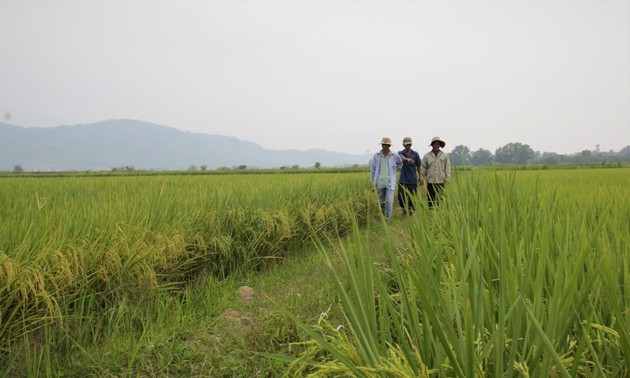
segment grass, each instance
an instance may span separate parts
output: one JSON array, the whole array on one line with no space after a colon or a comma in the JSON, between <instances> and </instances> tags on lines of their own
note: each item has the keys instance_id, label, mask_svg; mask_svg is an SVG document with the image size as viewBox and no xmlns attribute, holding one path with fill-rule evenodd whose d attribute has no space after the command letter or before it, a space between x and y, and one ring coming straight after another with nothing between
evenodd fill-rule
<instances>
[{"instance_id":1,"label":"grass","mask_svg":"<svg viewBox=\"0 0 630 378\"><path fill-rule=\"evenodd\" d=\"M342 336L333 332L310 332L316 348L301 356L296 371L313 364L312 376L325 376L331 373L356 376L515 376L624 376L628 374L628 348L629 298L627 285L630 232L630 200L623 194L630 178L626 175L610 176L605 186L601 185L596 174L583 173L576 177L556 172L552 185L547 185L540 179L553 177L534 173L518 174L513 172L488 175L462 175L447 191L446 199L439 209L407 221L407 232L391 235L384 246L377 246L390 260L386 267L375 265L371 239L357 240L348 248L340 249L346 266L340 271L350 278L337 280L337 289L344 315L351 326ZM580 192L570 185L579 183Z\"/></svg>"},{"instance_id":2,"label":"grass","mask_svg":"<svg viewBox=\"0 0 630 378\"><path fill-rule=\"evenodd\" d=\"M0 302L5 328L10 317L37 325L28 332L17 332L20 342L3 351L0 376L225 376L476 376L623 376L628 370L628 259L630 203L626 195L628 175L590 170L541 172L462 172L448 189L446 199L438 211L424 210L424 197L419 200L420 211L413 217L402 218L398 209L389 224L361 209L360 220L334 203L340 192L324 190L328 185L295 183L299 191L320 195L304 202L296 192L285 193L281 201L300 204L289 211L264 211L277 192L269 193L257 185L250 190L267 199L259 202L242 195L232 203L246 203L249 210L227 207L228 219L194 215L195 225L188 228L184 214L207 214L210 210L194 197L183 202L167 188L177 185L189 193L199 190L192 178L177 182L156 178L147 198L137 200L156 210L146 213L139 206L118 208L132 221L100 232L80 224L54 230L62 238L48 240L35 233L12 246L20 258L4 259L1 274L36 303L46 303L27 316L11 301ZM243 269L234 264L228 275L210 274L181 275L179 266L187 260L163 260L163 255L228 242L233 246L236 240L246 240L266 252L253 256L255 269ZM281 241L287 215L306 228L299 241L269 245L269 240ZM48 192L25 205L46 220L46 209L58 205L58 198ZM94 260L90 285L77 284L71 278L81 273L87 250ZM253 301L240 301L239 288L249 286L256 292ZM162 204L167 211L150 206L165 196L179 201ZM260 262L280 245L290 251ZM208 231L243 229L245 233L220 235ZM65 293L63 297L49 295L54 287ZM220 203L209 188L203 195ZM187 237L175 224L194 231ZM61 245L75 245L74 249L61 253ZM61 201L80 217L77 207ZM126 196L133 198L135 190L129 185ZM9 227L0 230L7 236L15 231ZM112 193L93 193L113 200ZM49 253L33 253L33 245ZM156 271L148 262L164 264ZM97 214L111 220L111 211ZM602 174L610 175L602 188ZM18 227L34 228L18 220ZM160 277L171 272L177 278Z\"/></svg>"},{"instance_id":3,"label":"grass","mask_svg":"<svg viewBox=\"0 0 630 378\"><path fill-rule=\"evenodd\" d=\"M351 174L335 175L320 173L316 175L237 176L129 177L56 177L9 179L2 183L0 201L0 245L0 375L30 376L47 375L85 375L108 376L131 375L162 375L165 371L204 372L209 368L225 370L225 347L213 355L205 350L218 350L216 337L198 340L197 335L212 335L216 330L187 333L198 325L234 318L243 320L252 318L233 311L226 317L222 304L225 290L232 291L236 281L272 267L309 245L309 239L314 233L323 237L346 234L350 229L350 212L366 215L365 207L371 200L363 196L370 183L361 175ZM260 314L278 335L267 335L267 327L262 327L265 338L283 340L289 338L279 316L271 310ZM227 340L236 337L238 332L226 332ZM239 344L227 350L242 350Z\"/></svg>"},{"instance_id":4,"label":"grass","mask_svg":"<svg viewBox=\"0 0 630 378\"><path fill-rule=\"evenodd\" d=\"M307 335L298 328L280 308L293 313L308 324L315 324L324 312L328 320L341 322L342 316L337 310L337 301L331 273L312 246L301 253L286 259L266 271L218 281L210 277L201 278L175 297L172 293L159 293L155 298L138 301L123 298L102 315L102 329L89 334L82 325L92 326L96 318L74 317L69 313L62 328L66 335L63 339L47 339L46 335L54 325L44 326L38 333L25 337L24 347L23 360L14 361L15 368L5 373L15 376L88 376L111 377L134 376L204 376L227 377L278 376L287 368L285 364L263 356L260 352L293 354L299 352ZM255 293L254 299L248 303L240 300L239 289L244 286L252 287ZM21 371L20 366L29 368Z\"/></svg>"}]
</instances>

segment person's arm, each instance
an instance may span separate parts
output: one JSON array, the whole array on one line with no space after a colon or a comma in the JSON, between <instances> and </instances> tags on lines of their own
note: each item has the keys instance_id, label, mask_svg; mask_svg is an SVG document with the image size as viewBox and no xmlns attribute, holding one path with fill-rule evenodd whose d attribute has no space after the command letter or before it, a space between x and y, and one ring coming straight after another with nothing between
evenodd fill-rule
<instances>
[{"instance_id":1,"label":"person's arm","mask_svg":"<svg viewBox=\"0 0 630 378\"><path fill-rule=\"evenodd\" d=\"M375 181L376 163L376 156L374 156L370 161L370 179L372 184L374 185Z\"/></svg>"},{"instance_id":2,"label":"person's arm","mask_svg":"<svg viewBox=\"0 0 630 378\"><path fill-rule=\"evenodd\" d=\"M451 178L451 172L450 161L448 155L445 155L446 159L445 164L445 166L446 182L449 182Z\"/></svg>"},{"instance_id":3,"label":"person's arm","mask_svg":"<svg viewBox=\"0 0 630 378\"><path fill-rule=\"evenodd\" d=\"M398 152L398 154L401 158L403 163L405 163L405 162L410 164L414 164L414 160L412 158L408 158L404 155L404 151L402 150Z\"/></svg>"}]
</instances>

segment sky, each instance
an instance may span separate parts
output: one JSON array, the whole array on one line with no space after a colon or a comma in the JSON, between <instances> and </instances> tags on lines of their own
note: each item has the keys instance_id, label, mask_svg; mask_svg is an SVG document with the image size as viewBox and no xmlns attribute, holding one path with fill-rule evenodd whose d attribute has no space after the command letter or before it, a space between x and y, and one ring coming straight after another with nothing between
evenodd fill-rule
<instances>
[{"instance_id":1,"label":"sky","mask_svg":"<svg viewBox=\"0 0 630 378\"><path fill-rule=\"evenodd\" d=\"M314 148L356 154L379 151L381 137L390 136L397 149L405 136L413 137L415 150L428 151L431 138L439 135L446 143L446 152L458 145L493 151L509 143L528 144L535 151L569 154L586 150L616 151L630 144L630 0L434 1L199 1L0 0L0 121L24 127L45 127L93 123L113 119L135 119L197 133L232 136L275 150Z\"/></svg>"}]
</instances>

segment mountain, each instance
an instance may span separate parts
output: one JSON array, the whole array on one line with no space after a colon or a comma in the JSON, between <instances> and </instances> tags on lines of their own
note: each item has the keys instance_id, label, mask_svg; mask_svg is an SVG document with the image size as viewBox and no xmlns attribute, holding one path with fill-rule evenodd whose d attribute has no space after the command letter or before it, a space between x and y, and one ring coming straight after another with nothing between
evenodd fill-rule
<instances>
[{"instance_id":1,"label":"mountain","mask_svg":"<svg viewBox=\"0 0 630 378\"><path fill-rule=\"evenodd\" d=\"M336 167L368 164L370 155L354 155L314 149L305 151L291 150L278 151L266 150L254 143L240 140L234 137L186 132L169 127L136 120L111 120L98 123L44 128L27 128L0 123L0 171L11 171L18 165L26 171L99 171L127 166L140 170L187 170L192 164L197 167L206 166L208 170L223 167L231 168L244 165L250 168L277 168L285 166L313 167L317 161L324 167Z\"/></svg>"}]
</instances>

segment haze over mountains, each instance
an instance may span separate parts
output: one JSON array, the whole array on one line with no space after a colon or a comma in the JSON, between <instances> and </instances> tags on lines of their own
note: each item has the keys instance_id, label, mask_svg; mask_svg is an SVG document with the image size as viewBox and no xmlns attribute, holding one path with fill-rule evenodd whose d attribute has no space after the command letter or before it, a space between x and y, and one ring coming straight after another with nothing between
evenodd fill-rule
<instances>
[{"instance_id":1,"label":"haze over mountains","mask_svg":"<svg viewBox=\"0 0 630 378\"><path fill-rule=\"evenodd\" d=\"M122 167L132 167L138 170L186 170L192 166L213 169L224 167L231 168L242 166L250 168L311 167L318 163L323 167L337 167L368 164L371 154L355 155L313 149L305 151L291 150L280 151L266 150L259 145L232 137L185 132L169 127L136 120L111 120L98 123L44 128L25 128L0 122L0 171L11 171L18 165L25 171L99 171Z\"/></svg>"}]
</instances>

